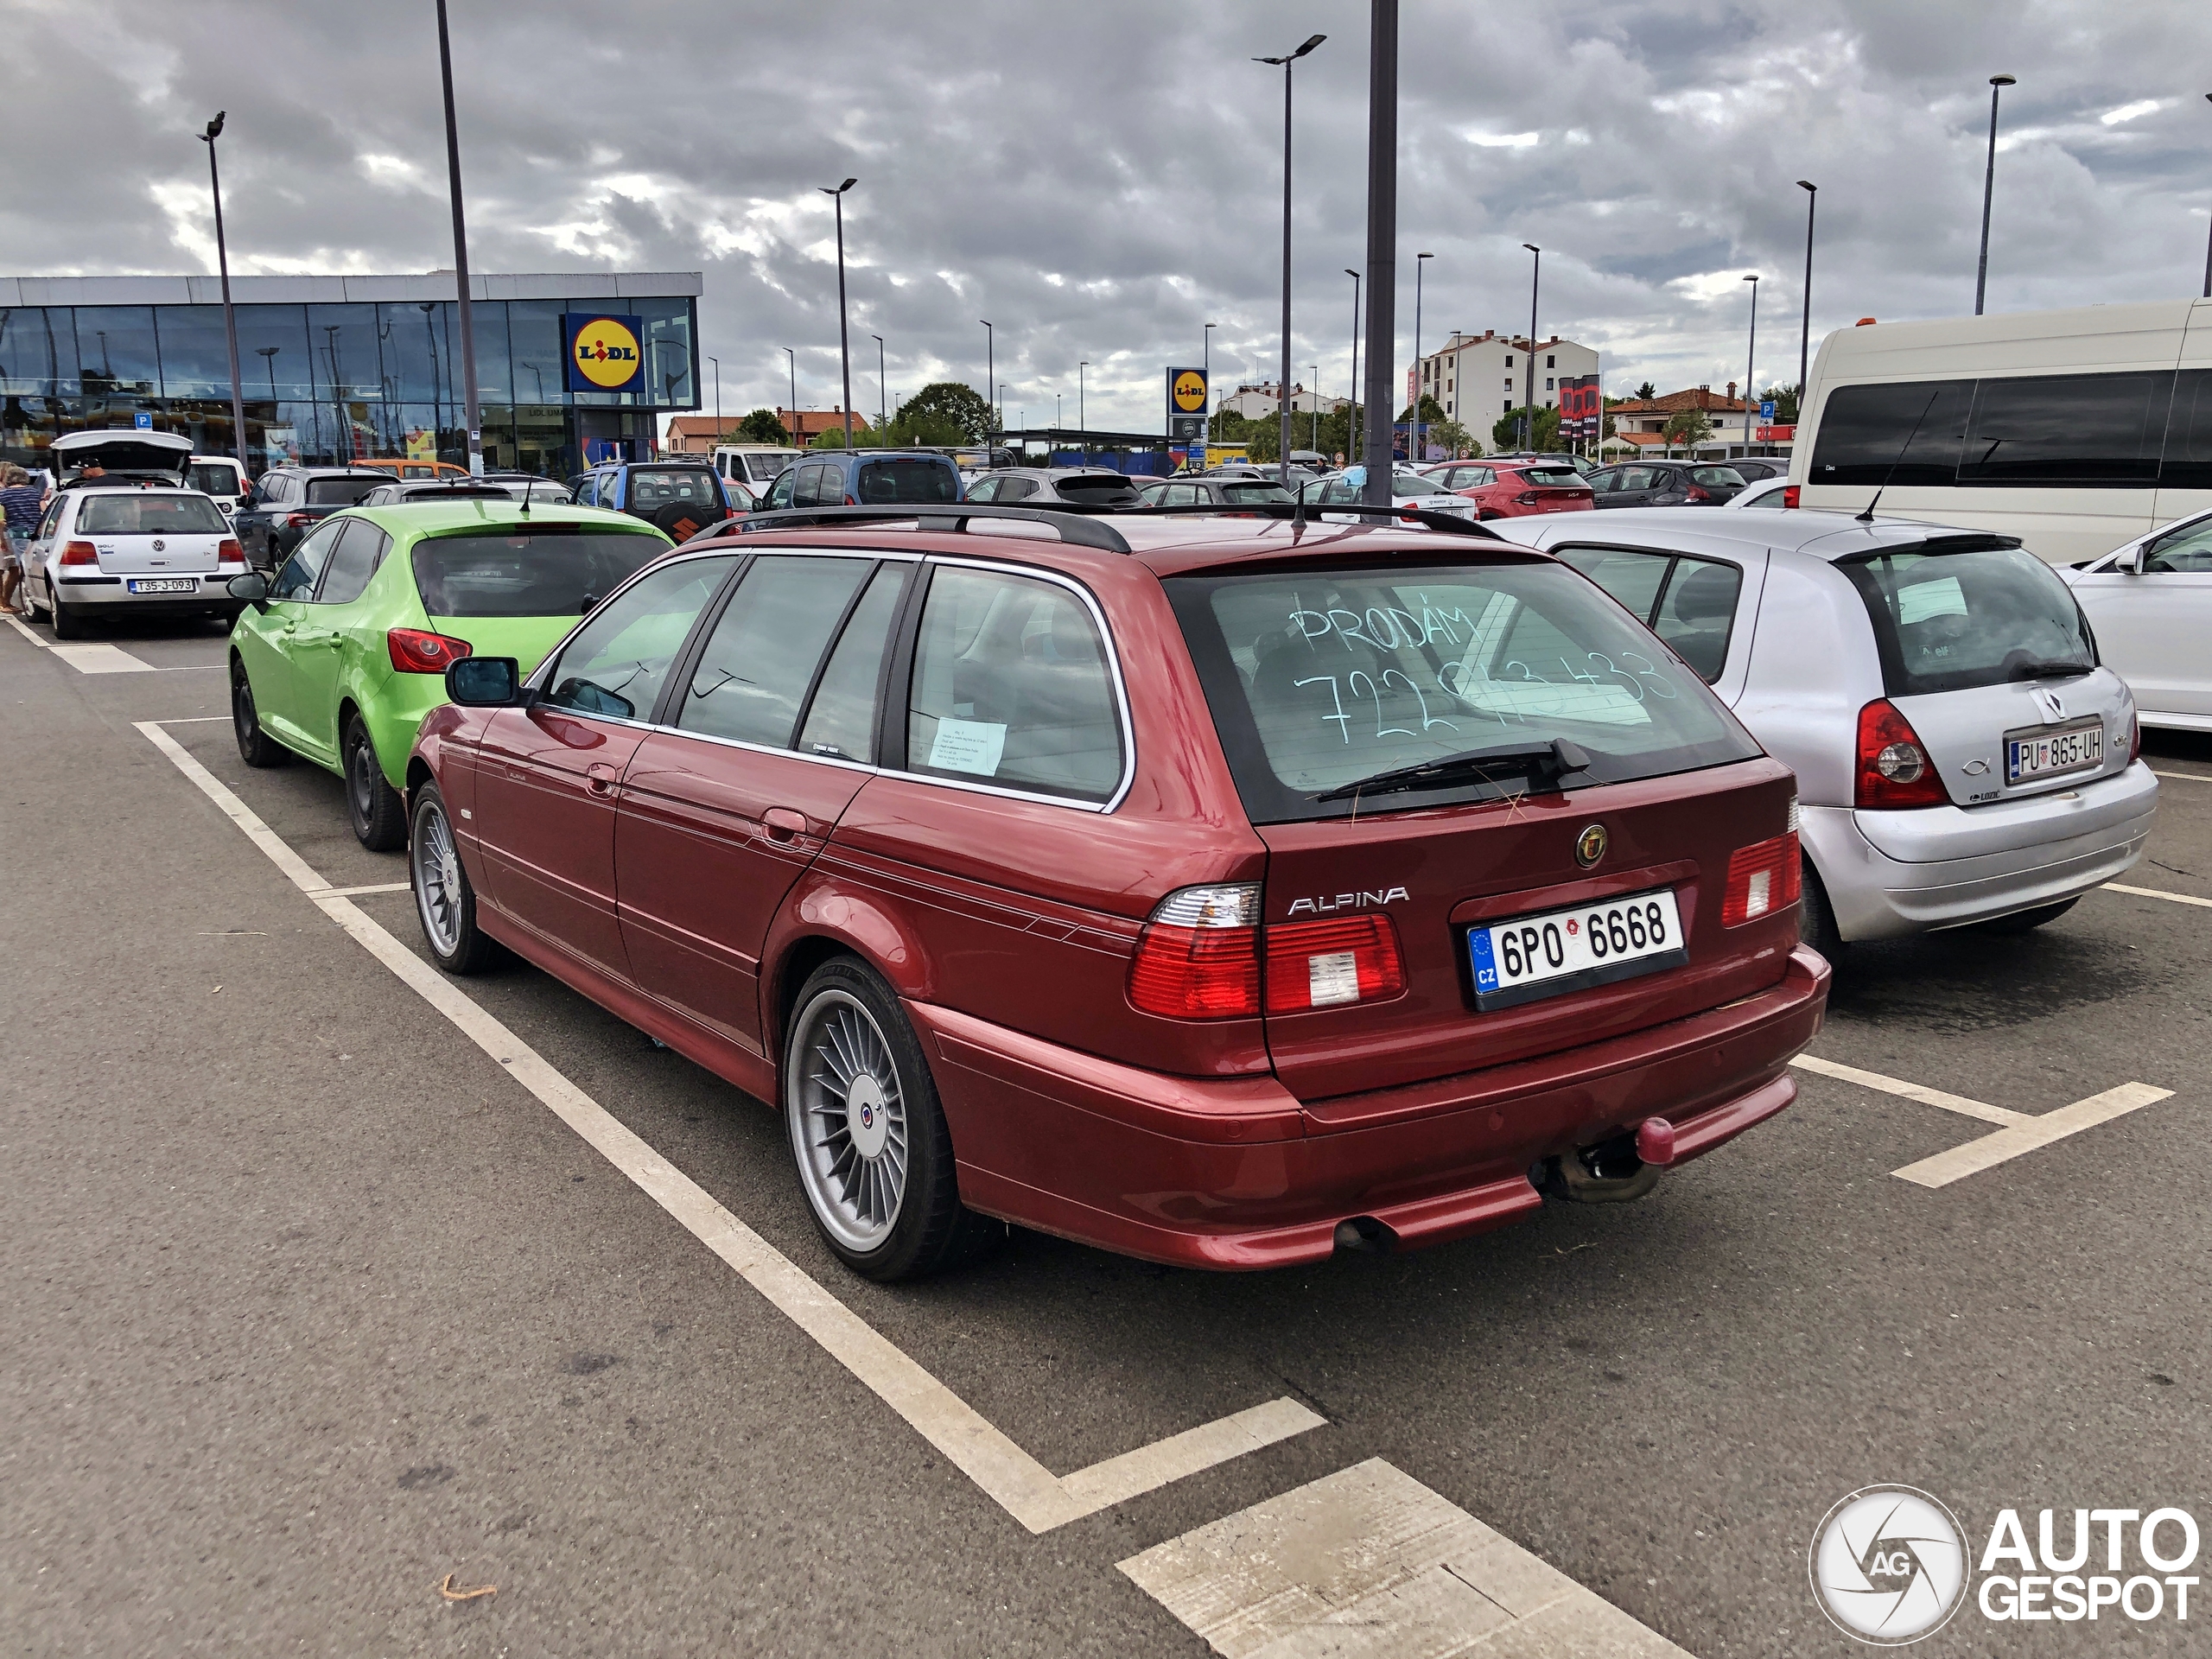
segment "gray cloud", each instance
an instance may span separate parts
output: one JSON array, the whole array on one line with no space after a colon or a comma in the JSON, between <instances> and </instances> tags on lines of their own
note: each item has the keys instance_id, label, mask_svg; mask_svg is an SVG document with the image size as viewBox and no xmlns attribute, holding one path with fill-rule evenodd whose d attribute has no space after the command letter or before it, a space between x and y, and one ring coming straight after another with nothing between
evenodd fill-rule
<instances>
[{"instance_id":1,"label":"gray cloud","mask_svg":"<svg viewBox=\"0 0 2212 1659\"><path fill-rule=\"evenodd\" d=\"M1080 359L1093 424L1156 429L1163 365L1193 359L1211 320L1217 378L1273 372L1279 263L1281 74L1247 60L1322 31L1332 39L1299 68L1296 366L1338 390L1349 378L1351 281L1363 252L1366 8L1303 0L1261 6L906 7L858 0L834 8L452 1L473 262L481 270L704 269L703 348L721 359L725 410L780 400L787 345L799 350L802 403L837 397L830 209L814 188L858 175L847 217L856 405L876 404L874 333L886 336L893 393L945 376L982 381L984 315L994 319L1009 415L1074 419ZM1814 329L1970 309L1990 73L2010 72L1991 258L1991 307L2006 310L2196 293L2212 202L2211 9L2178 0L2053 0L2004 9L1814 0L1564 4L1544 10L1426 1L1404 9L1399 365L1411 357L1411 252L1432 249L1423 330L1526 327L1529 240L1546 247L1541 326L1599 346L1611 385L1719 384L1744 374L1746 270L1762 272L1759 378L1795 378L1804 220L1801 176L1821 184ZM200 124L224 106L226 208L235 270L425 270L451 263L431 6L7 0L15 155L0 217L10 270L29 274L213 269Z\"/></svg>"}]
</instances>

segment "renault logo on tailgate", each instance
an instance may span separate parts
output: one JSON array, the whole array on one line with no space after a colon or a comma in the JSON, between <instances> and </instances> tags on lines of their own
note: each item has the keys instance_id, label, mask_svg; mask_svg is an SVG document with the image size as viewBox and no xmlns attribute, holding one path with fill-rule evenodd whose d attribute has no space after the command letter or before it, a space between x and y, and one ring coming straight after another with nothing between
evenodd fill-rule
<instances>
[{"instance_id":1,"label":"renault logo on tailgate","mask_svg":"<svg viewBox=\"0 0 2212 1659\"><path fill-rule=\"evenodd\" d=\"M1608 847L1608 833L1602 824L1594 823L1586 826L1579 833L1574 844L1574 856L1579 865L1586 869L1595 866L1604 857Z\"/></svg>"}]
</instances>

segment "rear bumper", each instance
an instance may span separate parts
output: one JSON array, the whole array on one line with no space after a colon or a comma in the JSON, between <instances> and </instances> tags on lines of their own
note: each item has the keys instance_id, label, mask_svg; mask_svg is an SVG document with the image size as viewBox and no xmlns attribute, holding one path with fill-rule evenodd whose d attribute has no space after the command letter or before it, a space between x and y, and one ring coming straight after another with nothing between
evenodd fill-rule
<instances>
[{"instance_id":1,"label":"rear bumper","mask_svg":"<svg viewBox=\"0 0 2212 1659\"><path fill-rule=\"evenodd\" d=\"M1866 814L1843 808L1801 807L1801 831L1828 893L1841 934L1847 941L1891 938L1974 923L2073 898L2124 873L2141 858L2155 813L2158 783L2140 760L2120 773L2066 791L1981 808L1934 807L1919 810Z\"/></svg>"},{"instance_id":2,"label":"rear bumper","mask_svg":"<svg viewBox=\"0 0 2212 1659\"><path fill-rule=\"evenodd\" d=\"M138 594L129 592L127 577L48 576L60 603L75 612L157 615L237 611L241 603L228 594L226 585L232 577L245 572L238 567L216 575L191 573L199 585L193 592Z\"/></svg>"},{"instance_id":3,"label":"rear bumper","mask_svg":"<svg viewBox=\"0 0 2212 1659\"><path fill-rule=\"evenodd\" d=\"M1735 1004L1563 1053L1328 1104L1333 1128L1312 1116L1270 1076L1203 1080L1145 1072L1058 1046L932 1004L906 1004L928 1052L957 1151L963 1200L983 1212L1113 1250L1182 1266L1235 1269L1285 1266L1331 1256L1340 1222L1372 1219L1406 1247L1433 1243L1496 1228L1541 1205L1528 1173L1542 1159L1611 1137L1656 1115L1675 1124L1678 1162L1708 1151L1783 1109L1796 1097L1787 1064L1819 1031L1830 977L1827 963L1800 948L1777 983Z\"/></svg>"}]
</instances>

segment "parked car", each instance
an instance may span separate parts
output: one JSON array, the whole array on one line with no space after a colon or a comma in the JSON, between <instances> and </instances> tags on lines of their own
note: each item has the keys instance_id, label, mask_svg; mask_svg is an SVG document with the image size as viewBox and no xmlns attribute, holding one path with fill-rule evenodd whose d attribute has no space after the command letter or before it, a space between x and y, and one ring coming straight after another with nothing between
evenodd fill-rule
<instances>
[{"instance_id":1,"label":"parked car","mask_svg":"<svg viewBox=\"0 0 2212 1659\"><path fill-rule=\"evenodd\" d=\"M53 442L48 453L60 478L56 488L67 488L82 482L104 481L111 485L139 482L173 488L183 486L192 447L189 440L177 434L132 429L94 429L65 434ZM96 480L86 479L87 472L97 472Z\"/></svg>"},{"instance_id":2,"label":"parked car","mask_svg":"<svg viewBox=\"0 0 2212 1659\"><path fill-rule=\"evenodd\" d=\"M304 536L273 582L257 571L231 583L232 604L245 607L232 632L229 668L234 732L242 758L255 767L279 765L296 753L345 777L351 826L365 847L384 851L404 845L407 819L400 798L409 751L423 715L445 699L444 670L452 661L480 652L532 665L598 601L671 545L652 527L569 506L532 504L526 518L519 503L435 484L455 500L354 509L325 519Z\"/></svg>"},{"instance_id":3,"label":"parked car","mask_svg":"<svg viewBox=\"0 0 2212 1659\"><path fill-rule=\"evenodd\" d=\"M1637 461L1600 469L1587 475L1586 481L1593 492L1595 505L1600 509L1671 505L1717 505L1725 504L1744 487L1744 479L1727 466L1685 461Z\"/></svg>"},{"instance_id":4,"label":"parked car","mask_svg":"<svg viewBox=\"0 0 2212 1659\"><path fill-rule=\"evenodd\" d=\"M1152 506L1185 506L1210 505L1230 508L1263 503L1291 503L1295 496L1272 480L1236 474L1217 477L1177 478L1150 482L1137 491L1143 505Z\"/></svg>"},{"instance_id":5,"label":"parked car","mask_svg":"<svg viewBox=\"0 0 2212 1659\"><path fill-rule=\"evenodd\" d=\"M779 474L755 505L760 512L783 508L955 502L966 499L957 469L949 457L931 451L849 451L809 452L807 460Z\"/></svg>"},{"instance_id":6,"label":"parked car","mask_svg":"<svg viewBox=\"0 0 2212 1659\"><path fill-rule=\"evenodd\" d=\"M574 493L577 504L622 512L652 524L678 543L709 525L729 518L737 505L721 476L702 459L697 460L608 463L587 474Z\"/></svg>"},{"instance_id":7,"label":"parked car","mask_svg":"<svg viewBox=\"0 0 2212 1659\"><path fill-rule=\"evenodd\" d=\"M322 467L302 466L272 468L256 481L251 498L243 502L233 515L232 524L251 563L270 572L279 569L308 531L325 518L358 503L372 490L392 480L391 473L364 467Z\"/></svg>"},{"instance_id":8,"label":"parked car","mask_svg":"<svg viewBox=\"0 0 2212 1659\"><path fill-rule=\"evenodd\" d=\"M2060 571L2093 626L2102 659L2130 684L2144 725L2172 729L2212 731L2212 512L2196 515L2129 542L2107 556Z\"/></svg>"},{"instance_id":9,"label":"parked car","mask_svg":"<svg viewBox=\"0 0 2212 1659\"><path fill-rule=\"evenodd\" d=\"M1724 505L1724 511L1796 509L1800 505L1800 486L1779 477L1751 484Z\"/></svg>"},{"instance_id":10,"label":"parked car","mask_svg":"<svg viewBox=\"0 0 2212 1659\"><path fill-rule=\"evenodd\" d=\"M184 480L186 486L212 497L227 518L250 497L251 486L240 463L232 457L192 454L185 468Z\"/></svg>"},{"instance_id":11,"label":"parked car","mask_svg":"<svg viewBox=\"0 0 2212 1659\"><path fill-rule=\"evenodd\" d=\"M1513 451L1497 453L1482 458L1494 462L1541 463L1567 467L1586 476L1598 469L1598 464L1586 456L1566 452L1530 452Z\"/></svg>"},{"instance_id":12,"label":"parked car","mask_svg":"<svg viewBox=\"0 0 2212 1659\"><path fill-rule=\"evenodd\" d=\"M1783 479L1787 476L1790 464L1789 457L1761 456L1731 458L1721 463L1737 473L1748 484L1756 484L1764 480Z\"/></svg>"},{"instance_id":13,"label":"parked car","mask_svg":"<svg viewBox=\"0 0 2212 1659\"><path fill-rule=\"evenodd\" d=\"M1427 468L1423 474L1444 487L1472 501L1481 519L1592 510L1595 501L1591 487L1573 467L1553 462L1485 461L1447 463Z\"/></svg>"},{"instance_id":14,"label":"parked car","mask_svg":"<svg viewBox=\"0 0 2212 1659\"><path fill-rule=\"evenodd\" d=\"M365 459L353 463L358 467L379 470L403 480L435 480L447 479L467 479L470 475L467 468L459 465L423 457L387 457Z\"/></svg>"},{"instance_id":15,"label":"parked car","mask_svg":"<svg viewBox=\"0 0 2212 1659\"><path fill-rule=\"evenodd\" d=\"M760 444L718 445L714 451L714 467L727 483L742 484L755 499L785 469L806 457L808 452L800 448Z\"/></svg>"},{"instance_id":16,"label":"parked car","mask_svg":"<svg viewBox=\"0 0 2212 1659\"><path fill-rule=\"evenodd\" d=\"M58 640L83 639L92 620L131 616L232 617L238 608L226 583L245 569L245 554L215 501L205 493L111 474L108 478L67 484L53 497L22 557L24 569L21 605L48 620Z\"/></svg>"},{"instance_id":17,"label":"parked car","mask_svg":"<svg viewBox=\"0 0 2212 1659\"><path fill-rule=\"evenodd\" d=\"M850 510L823 529L751 530L661 559L595 610L532 674L482 654L448 671L453 702L425 719L408 772L416 911L435 961L467 973L509 948L782 1112L802 1192L828 1246L860 1274L899 1280L947 1263L995 1217L1151 1259L1208 1268L1279 1267L1361 1246L1421 1245L1486 1230L1561 1198L1629 1198L1790 1103L1789 1058L1820 1027L1828 969L1796 940L1792 779L1647 632L1572 571L1467 524L1458 534L1387 528L1323 539L1284 521L1055 516L1058 539L979 533L1001 509L982 505L955 531L902 528ZM1540 680L1522 665L1555 652L1621 667Z\"/></svg>"},{"instance_id":18,"label":"parked car","mask_svg":"<svg viewBox=\"0 0 2212 1659\"><path fill-rule=\"evenodd\" d=\"M1135 480L1111 468L1082 467L1050 467L1013 470L987 474L967 485L963 499L969 501L1044 507L1064 504L1104 507L1136 505L1143 504Z\"/></svg>"},{"instance_id":19,"label":"parked car","mask_svg":"<svg viewBox=\"0 0 2212 1659\"><path fill-rule=\"evenodd\" d=\"M1400 468L1393 473L1392 505L1475 518L1475 505L1421 474ZM1307 503L1325 506L1336 503L1355 504L1364 500L1363 467L1328 475L1303 486L1298 493Z\"/></svg>"},{"instance_id":20,"label":"parked car","mask_svg":"<svg viewBox=\"0 0 2212 1659\"><path fill-rule=\"evenodd\" d=\"M1796 771L1804 858L1804 938L1830 953L1842 944L1973 925L2021 932L2061 917L2084 892L2120 876L2142 856L2157 799L2158 780L2139 760L2135 702L2120 675L2099 662L2098 643L2064 582L2014 538L1894 518L1866 524L1836 512L1701 514L1654 511L1608 516L1598 546L1586 524L1548 519L1503 520L1497 528L1576 567L1655 629L1679 662L1716 690L1773 755Z\"/></svg>"},{"instance_id":21,"label":"parked car","mask_svg":"<svg viewBox=\"0 0 2212 1659\"><path fill-rule=\"evenodd\" d=\"M566 487L550 480L530 475L486 474L480 478L385 483L372 490L355 505L365 507L473 499L521 501L526 499L534 506L571 504L571 498Z\"/></svg>"}]
</instances>

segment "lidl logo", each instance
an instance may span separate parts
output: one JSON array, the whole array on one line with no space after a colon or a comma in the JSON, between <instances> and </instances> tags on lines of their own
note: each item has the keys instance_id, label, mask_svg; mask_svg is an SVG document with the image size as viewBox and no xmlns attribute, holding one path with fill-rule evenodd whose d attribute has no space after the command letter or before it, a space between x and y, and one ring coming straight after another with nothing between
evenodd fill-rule
<instances>
[{"instance_id":1,"label":"lidl logo","mask_svg":"<svg viewBox=\"0 0 2212 1659\"><path fill-rule=\"evenodd\" d=\"M568 384L569 390L613 391L639 390L643 385L643 353L639 345L640 319L606 315L571 314L564 319L568 348Z\"/></svg>"},{"instance_id":2,"label":"lidl logo","mask_svg":"<svg viewBox=\"0 0 2212 1659\"><path fill-rule=\"evenodd\" d=\"M1173 409L1177 413L1200 414L1205 412L1207 393L1206 379L1202 372L1193 369L1183 369L1173 372L1171 378L1171 394Z\"/></svg>"}]
</instances>

